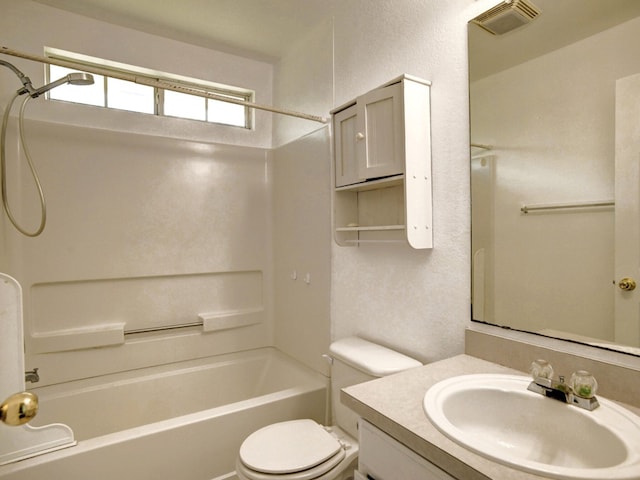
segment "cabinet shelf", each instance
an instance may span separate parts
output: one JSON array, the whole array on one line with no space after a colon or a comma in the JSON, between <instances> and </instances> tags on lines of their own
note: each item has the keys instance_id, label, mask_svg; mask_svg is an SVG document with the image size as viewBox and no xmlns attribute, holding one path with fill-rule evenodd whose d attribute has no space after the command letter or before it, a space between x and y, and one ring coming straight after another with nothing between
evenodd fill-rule
<instances>
[{"instance_id":1,"label":"cabinet shelf","mask_svg":"<svg viewBox=\"0 0 640 480\"><path fill-rule=\"evenodd\" d=\"M345 240L344 243L352 245L367 244L385 244L383 243L392 244L406 244L406 239L402 238L403 239L399 239L393 240L394 239L386 240L367 240L363 239L349 240Z\"/></svg>"},{"instance_id":2,"label":"cabinet shelf","mask_svg":"<svg viewBox=\"0 0 640 480\"><path fill-rule=\"evenodd\" d=\"M335 188L336 192L345 191L353 191L351 192L365 191L396 186L403 185L404 181L404 174L401 174L393 176L369 180L365 182Z\"/></svg>"},{"instance_id":3,"label":"cabinet shelf","mask_svg":"<svg viewBox=\"0 0 640 480\"><path fill-rule=\"evenodd\" d=\"M381 231L386 231L405 230L407 225L381 225L379 226L364 226L342 227L337 227L336 230L338 232L348 232Z\"/></svg>"}]
</instances>

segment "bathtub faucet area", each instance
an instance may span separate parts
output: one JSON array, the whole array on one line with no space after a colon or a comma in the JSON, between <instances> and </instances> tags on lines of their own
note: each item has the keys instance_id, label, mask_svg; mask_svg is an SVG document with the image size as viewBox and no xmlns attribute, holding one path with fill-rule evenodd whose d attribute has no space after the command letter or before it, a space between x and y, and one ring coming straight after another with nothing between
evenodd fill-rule
<instances>
[{"instance_id":1,"label":"bathtub faucet area","mask_svg":"<svg viewBox=\"0 0 640 480\"><path fill-rule=\"evenodd\" d=\"M34 368L33 370L27 371L25 373L25 382L36 383L40 381L40 378L38 372L38 368Z\"/></svg>"}]
</instances>

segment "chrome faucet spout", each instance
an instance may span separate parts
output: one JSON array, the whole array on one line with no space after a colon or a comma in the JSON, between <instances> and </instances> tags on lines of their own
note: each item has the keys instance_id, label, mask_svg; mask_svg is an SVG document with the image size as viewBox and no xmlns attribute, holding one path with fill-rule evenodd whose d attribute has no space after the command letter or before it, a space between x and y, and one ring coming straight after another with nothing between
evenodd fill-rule
<instances>
[{"instance_id":1,"label":"chrome faucet spout","mask_svg":"<svg viewBox=\"0 0 640 480\"><path fill-rule=\"evenodd\" d=\"M38 372L38 368L33 368L35 369L25 372L25 382L35 383L39 382L40 378Z\"/></svg>"},{"instance_id":2,"label":"chrome faucet spout","mask_svg":"<svg viewBox=\"0 0 640 480\"><path fill-rule=\"evenodd\" d=\"M528 390L541 394L547 397L562 401L565 403L569 403L568 398L570 391L569 387L564 382L564 378L560 376L559 380L555 380L541 377L537 377L529 384Z\"/></svg>"}]
</instances>

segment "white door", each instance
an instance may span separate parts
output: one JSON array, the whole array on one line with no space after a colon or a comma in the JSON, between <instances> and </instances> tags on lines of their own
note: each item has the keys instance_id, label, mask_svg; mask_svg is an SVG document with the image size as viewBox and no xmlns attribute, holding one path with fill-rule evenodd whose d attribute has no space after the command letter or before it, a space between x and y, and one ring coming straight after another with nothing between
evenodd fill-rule
<instances>
[{"instance_id":1,"label":"white door","mask_svg":"<svg viewBox=\"0 0 640 480\"><path fill-rule=\"evenodd\" d=\"M640 347L640 74L618 79L616 86L615 145L615 286L615 341L620 344ZM639 283L635 289L631 289L631 280Z\"/></svg>"}]
</instances>

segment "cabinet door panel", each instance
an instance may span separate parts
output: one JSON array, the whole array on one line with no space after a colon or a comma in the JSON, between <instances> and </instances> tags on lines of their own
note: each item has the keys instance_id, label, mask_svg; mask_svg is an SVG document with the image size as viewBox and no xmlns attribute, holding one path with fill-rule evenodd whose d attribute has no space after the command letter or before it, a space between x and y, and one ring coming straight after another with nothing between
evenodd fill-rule
<instances>
[{"instance_id":1,"label":"cabinet door panel","mask_svg":"<svg viewBox=\"0 0 640 480\"><path fill-rule=\"evenodd\" d=\"M406 447L381 430L361 418L359 425L360 446L358 472L367 479L382 480L455 480L453 477Z\"/></svg>"},{"instance_id":2,"label":"cabinet door panel","mask_svg":"<svg viewBox=\"0 0 640 480\"><path fill-rule=\"evenodd\" d=\"M338 187L358 183L364 180L360 177L358 169L359 165L357 159L364 147L356 138L357 132L357 107L354 105L338 113L334 116L335 158L335 186Z\"/></svg>"},{"instance_id":3,"label":"cabinet door panel","mask_svg":"<svg viewBox=\"0 0 640 480\"><path fill-rule=\"evenodd\" d=\"M402 84L399 83L370 92L358 98L358 131L357 136L365 145L364 155L360 157L360 176L368 179L389 176L403 173L404 167L403 103Z\"/></svg>"}]
</instances>

